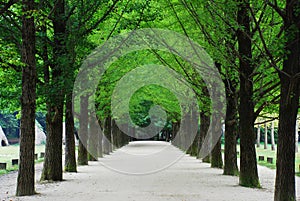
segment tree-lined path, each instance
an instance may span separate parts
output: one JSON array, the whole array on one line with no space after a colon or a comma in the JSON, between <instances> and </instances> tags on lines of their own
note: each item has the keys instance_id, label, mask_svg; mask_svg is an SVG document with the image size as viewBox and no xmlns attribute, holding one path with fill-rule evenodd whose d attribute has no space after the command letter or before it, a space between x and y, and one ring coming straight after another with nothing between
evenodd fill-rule
<instances>
[{"instance_id":1,"label":"tree-lined path","mask_svg":"<svg viewBox=\"0 0 300 201\"><path fill-rule=\"evenodd\" d=\"M158 157L156 161L149 161L149 164L141 163L137 160L130 160L130 155L137 154L146 156L160 151L164 148L164 152L170 156L180 156L182 152L168 143L164 142L133 142L96 162L90 162L89 166L78 166L78 173L64 173L64 177L66 181L57 183L37 184L36 188L39 194L34 196L22 197L14 197L16 173L5 175L0 178L1 191L0 196L1 200L27 201L43 200L47 201L88 200L131 201L135 200L154 201L178 200L183 201L216 200L237 200L250 201L265 200L263 201L273 200L275 171L264 167L259 166L258 171L261 179L262 189L255 189L242 187L238 185L238 177L226 176L222 175L222 170L211 168L209 164L201 162L192 157L185 155L176 163L172 166L156 173L147 175L140 175L136 176L132 175L121 174L104 167L103 164L112 164L121 159L129 162L126 164L129 168L143 168L144 165L157 164L162 158ZM297 194L299 198L300 179L296 177ZM41 165L36 165L37 179L41 173ZM121 169L127 168L123 166Z\"/></svg>"},{"instance_id":2,"label":"tree-lined path","mask_svg":"<svg viewBox=\"0 0 300 201\"><path fill-rule=\"evenodd\" d=\"M1 177L1 190L7 200L75 200L102 199L113 200L194 200L261 200L296 201L296 191L298 187L295 175L300 175L299 135L300 105L300 0L138 0L93 0L89 1L75 0L1 0L0 5L0 125L4 130L8 143L1 137L1 145L15 144L19 151L16 156L5 161L0 157L0 175L15 169L19 172ZM121 171L136 174L157 170L174 162L172 156L180 156L180 150L222 170L209 169L207 165L187 156L170 168L155 174L144 176L123 175L105 168L100 164L105 163ZM37 166L38 170L34 171L36 159L36 119L42 126L46 137L43 163ZM173 147L164 143L140 144L133 141L142 139L172 141ZM262 164L277 170L263 171L256 164ZM260 142L264 143L264 156L259 151ZM81 167L98 158L88 167ZM268 152L268 144L272 144L272 151ZM220 174L235 176L226 178ZM37 180L45 183L35 185ZM36 197L35 191L42 193ZM118 152L112 151L122 147ZM257 129L264 125L265 129ZM253 188L246 189L238 186Z\"/></svg>"}]
</instances>

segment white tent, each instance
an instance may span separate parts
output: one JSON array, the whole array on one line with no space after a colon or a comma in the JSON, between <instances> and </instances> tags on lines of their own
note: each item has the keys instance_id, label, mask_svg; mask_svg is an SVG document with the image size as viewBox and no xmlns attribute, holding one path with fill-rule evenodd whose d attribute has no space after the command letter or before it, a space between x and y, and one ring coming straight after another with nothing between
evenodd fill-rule
<instances>
[{"instance_id":1,"label":"white tent","mask_svg":"<svg viewBox=\"0 0 300 201\"><path fill-rule=\"evenodd\" d=\"M2 145L3 144L7 146L9 145L7 138L1 126L0 127L0 148Z\"/></svg>"},{"instance_id":2,"label":"white tent","mask_svg":"<svg viewBox=\"0 0 300 201\"><path fill-rule=\"evenodd\" d=\"M38 145L45 143L46 143L46 136L44 132L43 131L42 127L36 119L35 124L35 144Z\"/></svg>"}]
</instances>

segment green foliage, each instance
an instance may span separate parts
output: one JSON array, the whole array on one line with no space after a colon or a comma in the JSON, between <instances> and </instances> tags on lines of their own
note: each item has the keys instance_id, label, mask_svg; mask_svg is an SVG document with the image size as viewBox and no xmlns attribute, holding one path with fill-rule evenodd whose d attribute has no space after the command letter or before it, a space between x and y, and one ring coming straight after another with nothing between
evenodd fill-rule
<instances>
[{"instance_id":1,"label":"green foliage","mask_svg":"<svg viewBox=\"0 0 300 201\"><path fill-rule=\"evenodd\" d=\"M167 89L160 86L154 85L149 85L146 87L141 88L135 92L131 98L129 107L130 111L131 117L136 124L144 127L150 124L150 120L149 111L152 106L156 105L160 106L167 112L169 121L173 119L175 120L179 118L181 113L179 104L177 98Z\"/></svg>"}]
</instances>

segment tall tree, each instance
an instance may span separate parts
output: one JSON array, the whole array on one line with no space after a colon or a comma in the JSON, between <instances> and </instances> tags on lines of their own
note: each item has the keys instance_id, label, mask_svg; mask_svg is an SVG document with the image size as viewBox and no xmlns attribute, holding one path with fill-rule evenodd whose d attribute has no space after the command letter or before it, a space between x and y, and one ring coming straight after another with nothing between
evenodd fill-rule
<instances>
[{"instance_id":1,"label":"tall tree","mask_svg":"<svg viewBox=\"0 0 300 201\"><path fill-rule=\"evenodd\" d=\"M62 166L62 141L63 111L64 99L65 93L63 85L64 84L63 77L63 69L65 68L66 60L65 62L66 54L66 27L65 4L65 0L57 0L54 8L52 21L53 25L53 35L54 39L53 56L54 63L52 69L52 81L50 84L50 89L52 89L48 91L48 100L51 100L48 103L48 110L46 118L47 124L47 138L45 156L45 160L42 173L41 180L63 181Z\"/></svg>"},{"instance_id":2,"label":"tall tree","mask_svg":"<svg viewBox=\"0 0 300 201\"><path fill-rule=\"evenodd\" d=\"M24 64L22 71L22 87L21 108L20 145L20 158L18 175L17 182L17 187L16 196L33 195L35 192L35 175L34 168L35 138L35 122L36 100L36 65L35 52L36 54L35 45L35 25L34 21L33 12L35 8L35 4L34 0L22 0L22 13L23 11L22 20L22 60Z\"/></svg>"},{"instance_id":3,"label":"tall tree","mask_svg":"<svg viewBox=\"0 0 300 201\"><path fill-rule=\"evenodd\" d=\"M278 9L277 5L274 6L283 18L284 22L283 29L284 29L285 45L285 49L286 57L284 58L282 71L279 71L280 83L281 81L280 98L279 118L278 139L277 158L276 167L276 173L275 194L274 201L296 201L295 188L295 125L299 106L300 84L300 29L300 1L290 0L286 0L286 3L284 11Z\"/></svg>"},{"instance_id":4,"label":"tall tree","mask_svg":"<svg viewBox=\"0 0 300 201\"><path fill-rule=\"evenodd\" d=\"M238 6L237 19L239 27L237 31L238 49L240 57L239 66L240 90L239 95L240 99L239 112L240 121L239 122L240 142L240 146L241 150L239 183L243 186L254 187L260 187L257 169L256 152L254 142L255 144L254 121L254 114L253 91L253 69L254 71L252 60L252 44L250 36L250 18L249 14L250 0L238 0L239 4Z\"/></svg>"}]
</instances>

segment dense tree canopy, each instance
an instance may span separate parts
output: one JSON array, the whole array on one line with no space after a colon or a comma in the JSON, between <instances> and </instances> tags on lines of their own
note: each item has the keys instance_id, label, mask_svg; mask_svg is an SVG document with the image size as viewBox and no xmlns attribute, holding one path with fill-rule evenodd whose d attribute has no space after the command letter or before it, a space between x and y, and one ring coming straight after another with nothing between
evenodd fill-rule
<instances>
[{"instance_id":1,"label":"dense tree canopy","mask_svg":"<svg viewBox=\"0 0 300 201\"><path fill-rule=\"evenodd\" d=\"M66 126L66 142L65 171L76 172L75 145L74 132L79 131L78 164L87 164L89 159L97 160L100 156L124 145L130 140L116 125L115 121L125 115L127 109L121 101L116 106L120 112L117 117L113 115L112 101L115 89L125 76L129 76L141 67L165 65L180 77L176 80L168 80L173 85L169 88L176 88L188 103L194 94L185 92L185 87L189 87L196 96L199 116L196 136L187 152L200 158L199 151L210 132L209 125L213 126L214 131L221 132L221 124L225 125L225 148L224 175L239 175L241 185L251 187L260 187L257 171L255 145L256 135L254 127L258 119L266 121L279 120L278 129L278 152L275 200L295 200L295 184L294 180L295 168L295 122L299 113L300 73L300 37L299 14L300 2L295 0L275 0L271 1L249 0L169 0L157 1L149 0L125 1L115 0L87 1L53 0L49 1L13 0L6 0L0 3L0 125L5 128L9 124L19 128L18 118L24 123L21 131L25 138L21 139L21 168L18 183L17 195L34 194L33 171L26 172L23 168L29 168L23 161L28 157L32 160L33 150L26 152L25 146L33 146L33 115L28 113L36 111L45 116L47 138L45 162L41 180L63 181L62 152L62 133L64 122ZM177 32L200 44L213 60L215 69L220 75L225 89L226 97L220 97L220 102L226 102L226 116L224 120L212 118L214 104L210 98L210 87L195 69L195 65L175 54L151 48L146 50L134 51L120 57L107 68L97 86L95 97L96 114L90 114L88 109L91 94L81 93L79 104L72 105L74 83L83 63L96 48L118 35L143 28L159 28ZM155 125L169 131L174 139L183 118L194 119L196 114L182 107L171 89L153 84L137 89L130 98L129 107L130 117L137 127L145 127L151 123L151 108L157 104L167 112L167 122L157 121ZM213 167L223 168L221 153L221 139L215 147L202 161L210 161ZM241 156L240 171L237 166L237 137L241 147ZM31 181L28 190L21 185L22 178ZM124 88L125 93L137 81L133 78ZM157 79L169 79L165 71L161 71ZM140 73L142 78L147 80L149 75L148 70ZM180 138L180 142L173 142L178 147L188 139ZM99 123L104 132L98 130L94 123ZM88 153L87 146L93 147L93 153ZM184 109L188 111L186 117L181 113ZM176 38L170 39L174 44L178 42ZM134 130L135 126L128 126L128 130ZM191 132L193 126L188 126L187 131ZM85 122L77 121L85 118ZM176 82L182 79L186 82Z\"/></svg>"}]
</instances>

